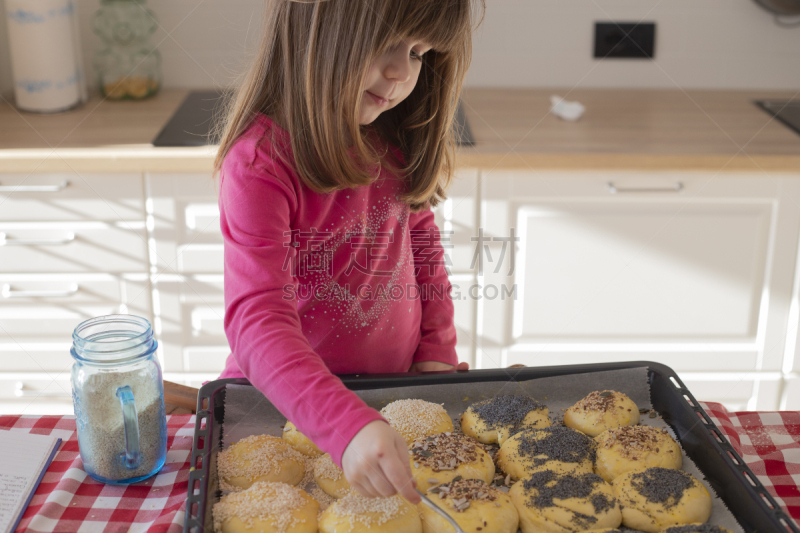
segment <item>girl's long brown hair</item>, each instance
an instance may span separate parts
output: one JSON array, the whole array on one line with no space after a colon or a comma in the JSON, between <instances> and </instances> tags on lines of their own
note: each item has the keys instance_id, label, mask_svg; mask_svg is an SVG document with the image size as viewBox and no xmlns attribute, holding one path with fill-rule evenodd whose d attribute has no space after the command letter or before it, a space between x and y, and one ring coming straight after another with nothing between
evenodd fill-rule
<instances>
[{"instance_id":1,"label":"girl's long brown hair","mask_svg":"<svg viewBox=\"0 0 800 533\"><path fill-rule=\"evenodd\" d=\"M415 211L443 200L454 169L455 147L453 119L463 80L471 59L471 34L485 8L484 0L269 0L266 7L264 35L256 58L228 107L215 162L215 173L220 171L224 159L231 147L259 113L272 117L289 132L295 167L304 183L318 193L369 184L376 176L368 170L384 162L396 167L408 180L407 192L402 199ZM419 79L412 93L394 108L384 112L369 126L359 126L359 112L367 67L372 59L405 38L418 38L433 47L423 58ZM400 149L405 160L404 166L370 141L370 132Z\"/></svg>"}]
</instances>

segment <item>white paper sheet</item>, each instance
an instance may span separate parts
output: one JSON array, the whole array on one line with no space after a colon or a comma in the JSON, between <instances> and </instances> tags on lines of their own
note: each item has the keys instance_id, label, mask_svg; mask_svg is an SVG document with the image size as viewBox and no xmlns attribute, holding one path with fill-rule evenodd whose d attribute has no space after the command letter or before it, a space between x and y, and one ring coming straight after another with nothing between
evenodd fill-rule
<instances>
[{"instance_id":1,"label":"white paper sheet","mask_svg":"<svg viewBox=\"0 0 800 533\"><path fill-rule=\"evenodd\" d=\"M10 533L15 527L29 500L50 460L54 448L60 439L56 437L33 434L18 431L2 430L0 434L0 453L3 463L0 473L0 532Z\"/></svg>"}]
</instances>

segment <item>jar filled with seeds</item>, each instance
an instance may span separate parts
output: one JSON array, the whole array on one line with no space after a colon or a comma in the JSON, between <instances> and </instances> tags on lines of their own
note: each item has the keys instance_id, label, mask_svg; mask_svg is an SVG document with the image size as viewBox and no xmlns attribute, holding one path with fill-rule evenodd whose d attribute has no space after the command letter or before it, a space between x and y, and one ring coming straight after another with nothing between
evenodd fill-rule
<instances>
[{"instance_id":1,"label":"jar filled with seeds","mask_svg":"<svg viewBox=\"0 0 800 533\"><path fill-rule=\"evenodd\" d=\"M103 43L93 59L100 92L104 97L114 100L132 99L137 100L146 98L156 93L160 86L161 77L160 70L161 57L159 51L149 44L149 38L158 26L154 13L144 5L146 0L101 0L101 8L95 13L92 23L93 29Z\"/></svg>"},{"instance_id":2,"label":"jar filled with seeds","mask_svg":"<svg viewBox=\"0 0 800 533\"><path fill-rule=\"evenodd\" d=\"M157 473L165 463L167 436L162 374L156 355L157 346L150 324L146 319L131 315L109 315L90 319L78 325L74 332L71 354L74 359L71 376L73 400L80 453L86 472L93 478L104 483L125 484L140 481Z\"/></svg>"}]
</instances>

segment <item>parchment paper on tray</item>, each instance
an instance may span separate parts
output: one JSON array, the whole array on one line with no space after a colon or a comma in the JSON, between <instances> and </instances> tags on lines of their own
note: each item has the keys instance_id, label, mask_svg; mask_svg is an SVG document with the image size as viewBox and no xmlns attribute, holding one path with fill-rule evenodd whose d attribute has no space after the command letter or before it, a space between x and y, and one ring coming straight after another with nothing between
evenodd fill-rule
<instances>
[{"instance_id":1,"label":"parchment paper on tray","mask_svg":"<svg viewBox=\"0 0 800 533\"><path fill-rule=\"evenodd\" d=\"M652 409L646 367L540 378L517 382L513 381L445 384L401 387L356 392L369 405L378 410L392 401L399 399L421 399L442 404L456 424L467 407L474 402L500 395L518 394L531 396L547 405L554 420L559 419L564 410L593 391L608 389L625 393L641 408ZM223 445L226 449L230 444L253 434L265 434L281 436L286 419L258 390L250 386L228 385L226 390L225 411L223 427ZM701 480L712 495L713 502L712 513L709 523L721 526L739 533L744 531L722 501L716 494L694 462L683 451L683 470ZM675 434L662 419L643 416L641 424L667 429L675 439Z\"/></svg>"}]
</instances>

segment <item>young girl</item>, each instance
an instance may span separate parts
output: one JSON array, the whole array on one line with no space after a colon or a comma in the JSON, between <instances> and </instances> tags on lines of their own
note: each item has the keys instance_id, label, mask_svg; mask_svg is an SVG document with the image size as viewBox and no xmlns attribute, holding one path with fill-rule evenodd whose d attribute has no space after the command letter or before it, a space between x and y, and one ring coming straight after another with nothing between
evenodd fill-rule
<instances>
[{"instance_id":1,"label":"young girl","mask_svg":"<svg viewBox=\"0 0 800 533\"><path fill-rule=\"evenodd\" d=\"M471 0L272 0L267 4L266 29L259 54L231 106L216 162L220 178L220 214L225 246L225 329L232 351L221 377L246 377L302 432L341 465L348 481L362 494L373 497L400 494L413 503L419 502L411 477L406 444L381 416L345 387L335 374L353 374L445 370L457 367L456 334L442 247L430 208L444 199L454 164L453 115L470 58L475 9Z\"/></svg>"}]
</instances>

